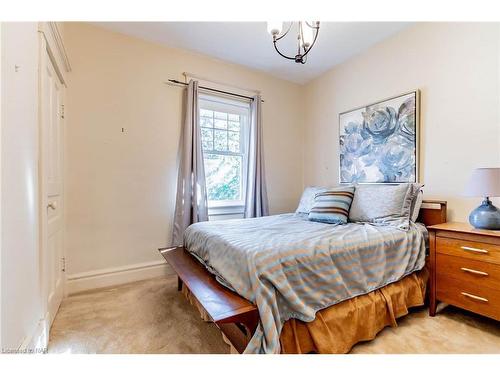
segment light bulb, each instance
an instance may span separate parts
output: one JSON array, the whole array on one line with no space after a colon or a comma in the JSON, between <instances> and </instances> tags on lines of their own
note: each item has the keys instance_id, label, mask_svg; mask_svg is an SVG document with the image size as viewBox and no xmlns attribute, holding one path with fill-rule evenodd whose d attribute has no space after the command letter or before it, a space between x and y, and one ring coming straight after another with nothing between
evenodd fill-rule
<instances>
[{"instance_id":1,"label":"light bulb","mask_svg":"<svg viewBox=\"0 0 500 375\"><path fill-rule=\"evenodd\" d=\"M306 23L307 22L301 22L302 29L303 45L304 49L307 50L311 45L313 41L314 37L313 28L309 27ZM315 22L310 22L311 25L315 25Z\"/></svg>"},{"instance_id":2,"label":"light bulb","mask_svg":"<svg viewBox=\"0 0 500 375\"><path fill-rule=\"evenodd\" d=\"M273 36L277 36L281 33L282 29L283 23L282 21L268 21L267 24L267 29L269 33Z\"/></svg>"}]
</instances>

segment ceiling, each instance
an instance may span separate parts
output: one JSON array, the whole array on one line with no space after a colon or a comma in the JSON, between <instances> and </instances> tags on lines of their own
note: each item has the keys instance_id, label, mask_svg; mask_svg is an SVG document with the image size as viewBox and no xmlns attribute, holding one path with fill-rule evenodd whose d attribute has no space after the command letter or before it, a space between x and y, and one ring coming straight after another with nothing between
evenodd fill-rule
<instances>
[{"instance_id":1,"label":"ceiling","mask_svg":"<svg viewBox=\"0 0 500 375\"><path fill-rule=\"evenodd\" d=\"M412 24L400 22L322 22L317 42L308 56L307 64L303 65L284 59L275 52L266 22L98 22L97 25L125 34L162 44L166 46L190 50L268 73L279 78L303 84L313 79L340 63L345 61L373 45L399 32ZM296 39L290 35L280 41L284 42L283 47L291 55L296 49Z\"/></svg>"}]
</instances>

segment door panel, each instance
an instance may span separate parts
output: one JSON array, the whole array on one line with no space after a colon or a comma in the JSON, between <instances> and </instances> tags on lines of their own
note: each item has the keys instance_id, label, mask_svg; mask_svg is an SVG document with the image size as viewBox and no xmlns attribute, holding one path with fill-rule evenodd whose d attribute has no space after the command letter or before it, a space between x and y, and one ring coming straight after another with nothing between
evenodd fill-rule
<instances>
[{"instance_id":1,"label":"door panel","mask_svg":"<svg viewBox=\"0 0 500 375\"><path fill-rule=\"evenodd\" d=\"M60 305L64 294L64 258L63 235L64 223L63 212L62 181L63 151L62 147L63 133L63 120L61 110L63 105L64 87L60 82L46 48L45 40L42 40L41 57L41 114L40 174L41 182L41 273L42 292L45 315L46 328L49 329Z\"/></svg>"}]
</instances>

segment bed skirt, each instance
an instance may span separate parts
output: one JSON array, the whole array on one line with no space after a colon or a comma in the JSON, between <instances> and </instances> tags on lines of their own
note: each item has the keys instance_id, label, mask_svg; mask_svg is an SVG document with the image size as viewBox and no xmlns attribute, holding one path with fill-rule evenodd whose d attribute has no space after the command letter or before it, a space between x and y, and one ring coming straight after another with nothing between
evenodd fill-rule
<instances>
[{"instance_id":1,"label":"bed skirt","mask_svg":"<svg viewBox=\"0 0 500 375\"><path fill-rule=\"evenodd\" d=\"M311 322L304 322L294 319L285 322L280 336L281 352L285 354L300 353L348 353L355 344L359 342L372 340L385 326L397 326L396 319L408 314L408 308L424 305L426 289L429 274L426 267L422 270L413 273L396 282L364 295L347 300L317 312L315 320ZM187 298L199 311L203 320L210 321L209 317L203 308L185 286L183 286L183 293ZM231 347L231 353L238 353L235 349ZM223 336L224 341L230 345L228 340Z\"/></svg>"}]
</instances>

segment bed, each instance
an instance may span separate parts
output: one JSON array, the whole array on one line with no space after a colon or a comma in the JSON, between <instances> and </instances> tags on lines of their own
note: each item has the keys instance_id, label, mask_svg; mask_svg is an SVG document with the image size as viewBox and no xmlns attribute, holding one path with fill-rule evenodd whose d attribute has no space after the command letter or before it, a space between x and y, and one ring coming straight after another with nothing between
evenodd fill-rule
<instances>
[{"instance_id":1,"label":"bed","mask_svg":"<svg viewBox=\"0 0 500 375\"><path fill-rule=\"evenodd\" d=\"M425 242L426 226L446 221L446 202L425 201L419 218L423 224L413 223L408 231L355 223L338 226L311 222L301 215L289 214L222 223L197 223L186 231L185 248L160 249L161 253L179 276L179 291L183 288L187 296L210 320L214 321L236 352L255 353L302 353L306 352L335 353L347 352L357 342L371 339L386 325L395 324L395 319L407 313L407 308L423 304L427 282Z\"/></svg>"}]
</instances>

